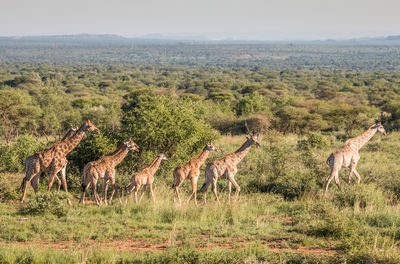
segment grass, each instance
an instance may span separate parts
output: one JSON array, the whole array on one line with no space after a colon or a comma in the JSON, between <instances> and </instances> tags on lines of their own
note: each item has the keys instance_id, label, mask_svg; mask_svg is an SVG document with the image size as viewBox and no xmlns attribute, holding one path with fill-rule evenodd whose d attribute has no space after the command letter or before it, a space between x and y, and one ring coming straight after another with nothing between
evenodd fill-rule
<instances>
[{"instance_id":1,"label":"grass","mask_svg":"<svg viewBox=\"0 0 400 264\"><path fill-rule=\"evenodd\" d=\"M298 150L296 137L277 135L264 138L262 148L251 150L240 166L237 178L243 190L238 201L229 204L226 200L226 182L221 180L218 187L222 204L217 204L209 193L207 205L196 206L192 203L179 205L173 203L173 194L166 176L158 175L155 186L156 204L147 195L140 205L135 205L130 197L122 206L115 203L110 206L82 205L78 204L77 194L34 194L30 190L25 204L17 203L19 184L23 174L0 173L1 192L0 215L0 263L196 263L399 263L400 248L400 210L396 193L396 163L399 156L393 146L400 146L397 132L385 138L372 139L372 147L363 149L359 166L362 181L360 185L349 185L344 182L341 192L334 184L330 186L328 198L323 200L321 187L328 171L325 161L331 150L342 143L334 139L326 149ZM225 153L239 147L243 137L223 137L220 142ZM67 206L66 197L73 201L73 206ZM215 159L222 154L213 153L210 158ZM346 173L342 170L341 179L345 179ZM184 185L183 192L190 186Z\"/></svg>"}]
</instances>

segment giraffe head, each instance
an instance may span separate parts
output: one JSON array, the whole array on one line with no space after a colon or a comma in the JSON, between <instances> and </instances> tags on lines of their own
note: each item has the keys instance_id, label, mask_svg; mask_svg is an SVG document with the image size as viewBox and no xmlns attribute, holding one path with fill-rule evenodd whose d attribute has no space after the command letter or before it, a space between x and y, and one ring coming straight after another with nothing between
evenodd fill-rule
<instances>
[{"instance_id":1,"label":"giraffe head","mask_svg":"<svg viewBox=\"0 0 400 264\"><path fill-rule=\"evenodd\" d=\"M168 160L168 159L165 155L164 153L160 153L159 155L158 153L158 158L161 158L161 160Z\"/></svg>"},{"instance_id":2,"label":"giraffe head","mask_svg":"<svg viewBox=\"0 0 400 264\"><path fill-rule=\"evenodd\" d=\"M88 119L85 123L84 126L84 130L89 131L91 131L98 134L99 132L100 134L100 130Z\"/></svg>"},{"instance_id":3,"label":"giraffe head","mask_svg":"<svg viewBox=\"0 0 400 264\"><path fill-rule=\"evenodd\" d=\"M254 133L255 132L250 132L250 130L247 124L247 121L245 121L245 127L247 131L248 136L246 136L247 142L251 145L249 146L255 145L256 147L260 147L260 145L258 141L258 139L259 135Z\"/></svg>"},{"instance_id":4,"label":"giraffe head","mask_svg":"<svg viewBox=\"0 0 400 264\"><path fill-rule=\"evenodd\" d=\"M387 134L382 124L381 123L381 122L376 123L378 124L373 125L372 129L377 129L377 132L379 132L386 136Z\"/></svg>"},{"instance_id":5,"label":"giraffe head","mask_svg":"<svg viewBox=\"0 0 400 264\"><path fill-rule=\"evenodd\" d=\"M253 135L246 136L247 142L251 145L249 146L254 145L257 147L257 148L261 146L260 145L258 141L258 135L253 134Z\"/></svg>"},{"instance_id":6,"label":"giraffe head","mask_svg":"<svg viewBox=\"0 0 400 264\"><path fill-rule=\"evenodd\" d=\"M205 148L205 150L212 151L217 151L217 149L211 142L207 142L209 143L206 143Z\"/></svg>"},{"instance_id":7,"label":"giraffe head","mask_svg":"<svg viewBox=\"0 0 400 264\"><path fill-rule=\"evenodd\" d=\"M131 138L129 138L125 143L124 141L124 145L129 149L127 150L133 150L137 152L139 151L139 148L137 144L133 142Z\"/></svg>"}]
</instances>

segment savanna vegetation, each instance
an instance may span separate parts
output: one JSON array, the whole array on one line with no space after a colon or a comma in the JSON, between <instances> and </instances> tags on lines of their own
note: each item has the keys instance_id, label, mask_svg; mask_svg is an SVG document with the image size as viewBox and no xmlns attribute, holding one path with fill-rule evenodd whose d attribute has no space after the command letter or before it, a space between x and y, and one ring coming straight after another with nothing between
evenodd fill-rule
<instances>
[{"instance_id":1,"label":"savanna vegetation","mask_svg":"<svg viewBox=\"0 0 400 264\"><path fill-rule=\"evenodd\" d=\"M109 43L88 50L78 45L66 44L55 49L47 44L15 45L1 43L0 52L0 263L99 263L399 263L400 203L399 150L400 93L399 52L397 46L322 47L318 46L218 45L214 46L168 45L142 45L131 47ZM261 134L261 147L252 149L240 164L236 179L241 187L239 200L228 204L226 200L227 183L224 179L217 182L222 204L215 203L211 194L206 206L196 206L192 203L179 205L173 203L172 171L198 153L210 139L225 154L235 150L245 141L245 122L251 130ZM79 205L83 165L115 150L118 145L129 137L140 146L140 152L129 154L117 168L116 180L122 194L133 173L149 165L158 153L164 152L169 160L163 163L155 176L156 204L146 197L138 206L129 196L122 206L115 202L111 206ZM47 175L41 175L40 193L35 196L30 188L26 204L18 204L26 157L60 139L69 128L79 126L85 119L89 119L101 130L101 134L90 134L68 155L67 180L70 193L46 193ZM342 145L346 139L358 135L379 119L385 127L389 136L376 135L362 150L358 170L362 178L361 185L344 183L349 170L341 170L342 191L331 185L327 199L322 199L322 188L329 169L325 162L332 150ZM265 60L245 56L256 51L267 58L272 53L279 57ZM222 157L222 153L214 152L209 155L208 162ZM182 192L188 192L191 184L184 182ZM309 53L312 63L307 64L305 52ZM199 180L200 188L204 178L203 172ZM208 54L203 60L198 57L204 53ZM353 54L344 59L341 54ZM72 206L67 205L66 198L72 202Z\"/></svg>"}]
</instances>

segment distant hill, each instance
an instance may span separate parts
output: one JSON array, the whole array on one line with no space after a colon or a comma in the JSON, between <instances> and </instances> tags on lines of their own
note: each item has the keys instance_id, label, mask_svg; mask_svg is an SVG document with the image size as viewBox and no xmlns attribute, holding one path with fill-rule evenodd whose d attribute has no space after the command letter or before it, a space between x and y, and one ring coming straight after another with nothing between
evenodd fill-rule
<instances>
[{"instance_id":1,"label":"distant hill","mask_svg":"<svg viewBox=\"0 0 400 264\"><path fill-rule=\"evenodd\" d=\"M336 45L400 45L400 35L394 35L390 36L369 38L370 37L347 39L337 39L315 40L303 40L299 39L291 40L248 40L232 39L216 40L202 36L190 35L184 36L174 35L152 34L144 35L130 38L112 34L77 34L75 35L65 35L43 36L20 36L0 37L0 43L9 42L18 43L100 43L125 43L130 44L134 43L141 44L200 44L208 43L217 44L300 44L305 45L310 44L327 45L331 44Z\"/></svg>"},{"instance_id":2,"label":"distant hill","mask_svg":"<svg viewBox=\"0 0 400 264\"><path fill-rule=\"evenodd\" d=\"M68 43L73 42L112 42L119 42L129 40L126 38L118 35L106 34L99 35L87 34L78 34L74 35L62 35L40 36L18 36L4 37L0 37L0 41L26 42L31 42L35 43L42 42L64 42Z\"/></svg>"}]
</instances>

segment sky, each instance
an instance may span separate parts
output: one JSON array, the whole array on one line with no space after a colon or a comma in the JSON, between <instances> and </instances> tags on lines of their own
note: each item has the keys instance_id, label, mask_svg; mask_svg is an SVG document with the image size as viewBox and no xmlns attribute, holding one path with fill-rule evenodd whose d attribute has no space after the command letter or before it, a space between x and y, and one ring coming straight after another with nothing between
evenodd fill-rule
<instances>
[{"instance_id":1,"label":"sky","mask_svg":"<svg viewBox=\"0 0 400 264\"><path fill-rule=\"evenodd\" d=\"M347 38L384 36L391 35L400 35L400 0L14 0L13 0L0 0L0 36L51 35L78 34L82 33L97 34L115 34L129 37L133 37L151 34L159 34L173 36L202 36L213 39L221 39L225 38L271 40Z\"/></svg>"}]
</instances>

